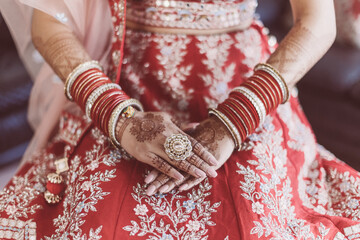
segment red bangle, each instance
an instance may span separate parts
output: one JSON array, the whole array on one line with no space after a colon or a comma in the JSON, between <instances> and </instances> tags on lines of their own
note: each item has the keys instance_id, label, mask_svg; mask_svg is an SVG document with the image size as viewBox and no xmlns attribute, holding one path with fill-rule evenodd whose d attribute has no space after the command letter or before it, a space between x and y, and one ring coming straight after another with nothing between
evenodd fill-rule
<instances>
[{"instance_id":1,"label":"red bangle","mask_svg":"<svg viewBox=\"0 0 360 240\"><path fill-rule=\"evenodd\" d=\"M254 86L255 85L248 81L241 86L245 87L255 94L262 102L264 104L266 112L268 113L270 109L268 100L267 102L265 98L266 95L262 92L262 90Z\"/></svg>"},{"instance_id":2,"label":"red bangle","mask_svg":"<svg viewBox=\"0 0 360 240\"><path fill-rule=\"evenodd\" d=\"M251 80L258 84L262 86L268 94L269 97L270 95L271 101L271 105L270 109L272 109L276 107L276 105L277 99L275 91L271 88L271 86L266 80L264 77L260 76L256 75L258 76L253 76L255 77Z\"/></svg>"},{"instance_id":3,"label":"red bangle","mask_svg":"<svg viewBox=\"0 0 360 240\"><path fill-rule=\"evenodd\" d=\"M239 115L242 115L246 121L247 122L247 126L248 132L251 132L256 128L254 120L251 115L249 111L246 109L242 103L232 98L228 98L226 101L228 105L232 107L238 112L239 112Z\"/></svg>"},{"instance_id":4,"label":"red bangle","mask_svg":"<svg viewBox=\"0 0 360 240\"><path fill-rule=\"evenodd\" d=\"M256 126L259 125L260 121L260 118L257 112L257 111L251 102L242 94L238 92L231 92L229 96L243 103L248 109L252 115Z\"/></svg>"},{"instance_id":5,"label":"red bangle","mask_svg":"<svg viewBox=\"0 0 360 240\"><path fill-rule=\"evenodd\" d=\"M219 105L217 109L222 113L234 124L240 135L242 141L246 138L246 134L243 126L242 128L241 125L240 120L236 118L235 114L223 103Z\"/></svg>"},{"instance_id":6,"label":"red bangle","mask_svg":"<svg viewBox=\"0 0 360 240\"><path fill-rule=\"evenodd\" d=\"M281 103L284 98L281 91L281 88L278 83L274 80L272 76L266 72L258 70L257 73L257 75L262 76L267 80L268 80L267 82L272 86L271 89L276 93L277 99L276 97L277 102L276 106L277 106Z\"/></svg>"},{"instance_id":7,"label":"red bangle","mask_svg":"<svg viewBox=\"0 0 360 240\"><path fill-rule=\"evenodd\" d=\"M97 69L90 69L79 76L74 82L70 91L73 97L74 96L76 95L76 92L78 92L80 88L80 85L84 83L91 76L95 76L101 74Z\"/></svg>"}]
</instances>

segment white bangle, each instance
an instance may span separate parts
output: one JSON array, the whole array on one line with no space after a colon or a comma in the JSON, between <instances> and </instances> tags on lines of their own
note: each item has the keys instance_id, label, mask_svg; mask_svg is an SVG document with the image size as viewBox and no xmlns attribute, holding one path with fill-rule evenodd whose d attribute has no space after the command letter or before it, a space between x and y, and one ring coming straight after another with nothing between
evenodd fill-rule
<instances>
[{"instance_id":1,"label":"white bangle","mask_svg":"<svg viewBox=\"0 0 360 240\"><path fill-rule=\"evenodd\" d=\"M125 109L130 106L137 108L137 110L142 111L143 111L143 108L141 104L138 100L134 99L128 99L118 104L115 108L111 114L110 120L108 124L109 136L111 140L115 146L119 147L121 146L119 141L116 138L116 134L115 129L116 131L116 125L120 116L124 109Z\"/></svg>"},{"instance_id":2,"label":"white bangle","mask_svg":"<svg viewBox=\"0 0 360 240\"><path fill-rule=\"evenodd\" d=\"M98 69L102 72L102 68L98 62L99 61L88 61L77 66L68 76L65 82L65 86L64 89L66 97L71 101L73 101L73 97L71 95L70 91L75 80L83 73L88 70L93 69Z\"/></svg>"},{"instance_id":3,"label":"white bangle","mask_svg":"<svg viewBox=\"0 0 360 240\"><path fill-rule=\"evenodd\" d=\"M93 91L88 98L86 102L85 109L86 116L90 119L91 117L91 110L93 106L93 105L100 96L105 92L111 89L117 89L121 90L121 88L118 84L112 83L107 83L100 86Z\"/></svg>"},{"instance_id":4,"label":"white bangle","mask_svg":"<svg viewBox=\"0 0 360 240\"><path fill-rule=\"evenodd\" d=\"M265 106L259 97L249 89L245 87L240 86L233 89L232 91L236 91L242 93L253 105L258 113L259 119L260 124L262 124L266 116L266 110Z\"/></svg>"}]
</instances>

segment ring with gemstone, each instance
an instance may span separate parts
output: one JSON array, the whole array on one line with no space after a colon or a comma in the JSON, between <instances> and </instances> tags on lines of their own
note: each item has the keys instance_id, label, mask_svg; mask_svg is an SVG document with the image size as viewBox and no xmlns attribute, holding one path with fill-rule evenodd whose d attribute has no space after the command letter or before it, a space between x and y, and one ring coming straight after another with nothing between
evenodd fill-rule
<instances>
[{"instance_id":1,"label":"ring with gemstone","mask_svg":"<svg viewBox=\"0 0 360 240\"><path fill-rule=\"evenodd\" d=\"M190 141L186 135L178 134L174 134L166 138L166 140L164 144L165 151L169 158L176 161L180 161L184 160L190 156L192 150L192 146Z\"/></svg>"}]
</instances>

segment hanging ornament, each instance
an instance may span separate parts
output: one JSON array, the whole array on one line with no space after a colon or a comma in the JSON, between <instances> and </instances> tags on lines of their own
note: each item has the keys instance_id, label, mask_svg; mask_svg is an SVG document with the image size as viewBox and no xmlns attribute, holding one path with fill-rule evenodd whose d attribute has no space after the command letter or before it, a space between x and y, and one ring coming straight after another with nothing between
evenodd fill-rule
<instances>
[{"instance_id":1,"label":"hanging ornament","mask_svg":"<svg viewBox=\"0 0 360 240\"><path fill-rule=\"evenodd\" d=\"M47 180L46 189L47 189L44 194L44 197L47 203L51 204L55 204L60 202L65 189L65 185L64 178L60 174L69 170L68 162L68 158L65 157L63 158L55 161L56 171L56 173L49 173L47 176Z\"/></svg>"}]
</instances>

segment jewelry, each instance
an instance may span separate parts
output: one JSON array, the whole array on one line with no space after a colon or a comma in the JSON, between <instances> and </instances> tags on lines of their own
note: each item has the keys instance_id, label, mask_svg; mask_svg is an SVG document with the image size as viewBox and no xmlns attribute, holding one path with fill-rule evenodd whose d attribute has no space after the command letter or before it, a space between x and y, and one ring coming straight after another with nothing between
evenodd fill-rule
<instances>
[{"instance_id":1,"label":"jewelry","mask_svg":"<svg viewBox=\"0 0 360 240\"><path fill-rule=\"evenodd\" d=\"M264 121L266 114L266 109L262 101L250 90L244 87L242 87L240 86L233 89L233 91L236 91L242 93L245 97L249 99L252 104L255 108L259 116L260 125Z\"/></svg>"},{"instance_id":2,"label":"jewelry","mask_svg":"<svg viewBox=\"0 0 360 240\"><path fill-rule=\"evenodd\" d=\"M192 146L190 141L186 135L180 134L174 134L166 138L166 140L164 144L165 151L169 158L176 161L182 161L189 157L191 153L192 149Z\"/></svg>"},{"instance_id":3,"label":"jewelry","mask_svg":"<svg viewBox=\"0 0 360 240\"><path fill-rule=\"evenodd\" d=\"M93 106L93 105L99 96L100 96L107 91L111 89L117 89L121 90L120 86L118 84L112 83L108 83L102 85L93 91L86 101L85 110L86 115L90 120L91 116L90 114Z\"/></svg>"},{"instance_id":4,"label":"jewelry","mask_svg":"<svg viewBox=\"0 0 360 240\"><path fill-rule=\"evenodd\" d=\"M117 106L116 107L111 114L110 120L108 124L109 136L114 146L121 147L120 143L119 142L116 138L116 132L115 134L116 124L121 114L124 110L126 108L129 106L132 106L136 108L140 111L143 111L143 108L141 104L138 100L134 99L130 99L122 102Z\"/></svg>"},{"instance_id":5,"label":"jewelry","mask_svg":"<svg viewBox=\"0 0 360 240\"><path fill-rule=\"evenodd\" d=\"M61 201L62 195L64 191L65 187L64 179L63 178L60 174L69 170L68 161L68 159L69 158L65 157L55 161L56 171L55 173L49 173L47 176L47 180L46 189L47 189L44 193L44 197L47 203L51 204L55 204Z\"/></svg>"},{"instance_id":6,"label":"jewelry","mask_svg":"<svg viewBox=\"0 0 360 240\"><path fill-rule=\"evenodd\" d=\"M264 63L260 63L256 65L254 69L255 71L260 70L262 70L266 72L272 76L276 81L280 87L282 92L283 98L284 98L282 103L283 103L287 102L290 96L289 91L289 89L284 79L279 72L279 71L269 64Z\"/></svg>"},{"instance_id":7,"label":"jewelry","mask_svg":"<svg viewBox=\"0 0 360 240\"><path fill-rule=\"evenodd\" d=\"M132 106L129 106L121 113L121 117L125 118L129 118L134 116L135 112L135 110Z\"/></svg>"},{"instance_id":8,"label":"jewelry","mask_svg":"<svg viewBox=\"0 0 360 240\"><path fill-rule=\"evenodd\" d=\"M209 115L213 115L217 117L226 127L229 131L232 136L233 139L235 144L235 148L238 148L240 145L241 141L241 137L239 132L233 123L222 113L216 109L212 108L210 108L209 111Z\"/></svg>"},{"instance_id":9,"label":"jewelry","mask_svg":"<svg viewBox=\"0 0 360 240\"><path fill-rule=\"evenodd\" d=\"M77 78L80 75L84 72L91 69L98 69L102 71L102 67L99 65L98 61L88 61L77 66L68 76L65 82L65 86L64 88L66 97L71 101L73 101L73 99L70 93L72 86L74 82Z\"/></svg>"}]
</instances>

